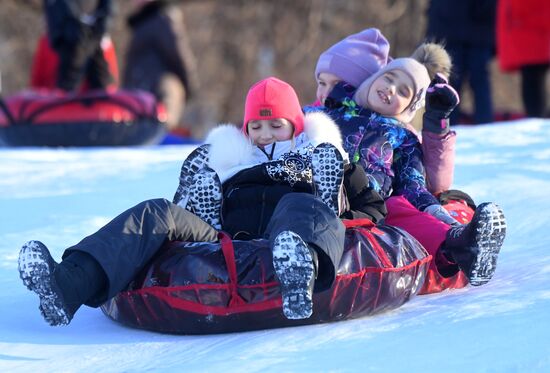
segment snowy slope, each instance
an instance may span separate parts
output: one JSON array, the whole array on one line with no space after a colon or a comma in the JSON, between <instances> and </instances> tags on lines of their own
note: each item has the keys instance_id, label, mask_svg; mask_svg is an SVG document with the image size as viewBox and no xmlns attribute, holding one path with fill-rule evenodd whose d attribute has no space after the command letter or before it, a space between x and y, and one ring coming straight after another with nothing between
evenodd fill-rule
<instances>
[{"instance_id":1,"label":"snowy slope","mask_svg":"<svg viewBox=\"0 0 550 373\"><path fill-rule=\"evenodd\" d=\"M175 189L181 161L192 150L191 146L105 149L0 149L0 281L3 289L0 293L0 372L40 372L205 371L251 372L280 371L319 372L391 371L508 372L550 372L550 161L550 121L526 120L510 123L496 123L481 127L459 127L455 187L470 193L477 202L494 200L502 206L508 219L508 233L494 279L486 286L417 297L400 309L372 317L323 325L209 336L181 336L165 335L126 328L106 318L100 310L83 307L69 327L52 328L43 321L38 311L37 297L22 286L17 271L18 248L28 239L39 239L47 244L55 258L59 259L64 249L96 230L121 211L144 199L160 197L171 198Z\"/></svg>"}]
</instances>

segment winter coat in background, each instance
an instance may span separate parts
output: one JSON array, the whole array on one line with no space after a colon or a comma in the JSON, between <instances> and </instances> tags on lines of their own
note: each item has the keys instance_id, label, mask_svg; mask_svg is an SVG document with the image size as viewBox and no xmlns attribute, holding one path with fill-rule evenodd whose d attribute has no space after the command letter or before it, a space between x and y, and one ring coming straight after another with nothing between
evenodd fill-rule
<instances>
[{"instance_id":1,"label":"winter coat in background","mask_svg":"<svg viewBox=\"0 0 550 373\"><path fill-rule=\"evenodd\" d=\"M82 38L82 33L88 33L100 38L106 33L108 18L112 10L112 5L111 0L43 0L48 30L48 35L51 46L55 49L62 43L71 44L78 43Z\"/></svg>"},{"instance_id":2,"label":"winter coat in background","mask_svg":"<svg viewBox=\"0 0 550 373\"><path fill-rule=\"evenodd\" d=\"M497 11L497 55L500 67L504 71L515 71L526 65L546 64L550 63L550 1L546 0L499 0Z\"/></svg>"},{"instance_id":3,"label":"winter coat in background","mask_svg":"<svg viewBox=\"0 0 550 373\"><path fill-rule=\"evenodd\" d=\"M185 89L185 98L191 98L198 88L195 61L186 33L183 14L177 6L166 1L159 0L148 3L127 19L132 32L126 56L126 63L123 84L126 88L134 88L141 89L151 92L161 99L160 89L159 85L166 74L171 74L177 77Z\"/></svg>"},{"instance_id":4,"label":"winter coat in background","mask_svg":"<svg viewBox=\"0 0 550 373\"><path fill-rule=\"evenodd\" d=\"M434 38L438 41L457 43L479 46L486 46L493 49L495 45L495 29L496 7L497 0L431 0L428 9L428 23L426 35L430 38Z\"/></svg>"},{"instance_id":5,"label":"winter coat in background","mask_svg":"<svg viewBox=\"0 0 550 373\"><path fill-rule=\"evenodd\" d=\"M369 178L370 186L384 198L388 198L392 195L402 195L414 206L422 212L427 206L439 203L435 197L427 190L426 185L421 146L417 136L406 128L404 124L392 118L382 116L359 106L352 98L355 92L355 88L344 83L339 83L334 88L325 102L325 111L339 126L343 137L344 147L348 154L352 163L358 163L363 166Z\"/></svg>"},{"instance_id":6,"label":"winter coat in background","mask_svg":"<svg viewBox=\"0 0 550 373\"><path fill-rule=\"evenodd\" d=\"M344 153L338 128L331 119L321 113L312 113L305 116L304 131L292 140L276 142L262 149L252 145L244 133L232 125L220 126L211 131L205 142L210 144L210 159L209 164L218 174L222 183L223 194L222 217L222 228L235 238L242 239L258 238L262 237L274 211L281 199L289 193L312 193L311 155L316 145L328 141ZM368 181L363 169L354 165L346 169L344 176L344 184L347 200L345 204L347 208L341 217L348 218L367 218L375 222L380 221L387 214L383 199L368 186Z\"/></svg>"}]
</instances>

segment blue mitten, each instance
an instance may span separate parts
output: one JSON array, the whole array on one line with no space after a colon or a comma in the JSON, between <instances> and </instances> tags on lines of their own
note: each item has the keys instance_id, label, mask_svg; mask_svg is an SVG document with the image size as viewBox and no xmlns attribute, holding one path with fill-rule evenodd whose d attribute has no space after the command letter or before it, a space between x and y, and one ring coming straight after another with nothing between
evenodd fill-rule
<instances>
[{"instance_id":1,"label":"blue mitten","mask_svg":"<svg viewBox=\"0 0 550 373\"><path fill-rule=\"evenodd\" d=\"M426 109L423 118L423 128L430 132L440 134L445 134L449 132L449 117L452 112L460 102L459 96L455 89L449 85L446 79L442 74L438 73L432 81L426 92Z\"/></svg>"}]
</instances>

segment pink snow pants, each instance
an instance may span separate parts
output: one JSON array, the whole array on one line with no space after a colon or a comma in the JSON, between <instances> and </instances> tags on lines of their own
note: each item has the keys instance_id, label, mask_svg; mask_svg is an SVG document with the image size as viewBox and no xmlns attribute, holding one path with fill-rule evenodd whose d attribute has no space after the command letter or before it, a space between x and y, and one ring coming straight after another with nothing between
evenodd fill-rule
<instances>
[{"instance_id":1,"label":"pink snow pants","mask_svg":"<svg viewBox=\"0 0 550 373\"><path fill-rule=\"evenodd\" d=\"M386 199L388 214L385 220L386 224L398 227L406 231L419 241L432 257L428 275L422 293L428 293L440 291L449 288L460 288L466 285L467 281L462 273L458 271L458 267L454 263L450 263L439 251L442 244L445 240L447 231L450 229L450 226L438 220L429 214L419 211L402 196L397 196ZM439 270L443 269L456 274L446 278L442 276Z\"/></svg>"}]
</instances>

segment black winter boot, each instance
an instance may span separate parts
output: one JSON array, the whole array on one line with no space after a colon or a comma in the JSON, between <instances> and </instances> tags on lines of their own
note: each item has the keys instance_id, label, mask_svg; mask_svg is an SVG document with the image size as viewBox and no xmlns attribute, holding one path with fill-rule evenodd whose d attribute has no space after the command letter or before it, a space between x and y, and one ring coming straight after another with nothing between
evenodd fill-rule
<instances>
[{"instance_id":1,"label":"black winter boot","mask_svg":"<svg viewBox=\"0 0 550 373\"><path fill-rule=\"evenodd\" d=\"M65 260L59 264L54 261L45 245L38 241L30 241L21 248L18 263L20 276L25 286L39 296L40 302L39 309L46 322L53 326L68 325L79 307L105 287L106 283L106 277L102 269L92 256L81 252L74 252Z\"/></svg>"},{"instance_id":2,"label":"black winter boot","mask_svg":"<svg viewBox=\"0 0 550 373\"><path fill-rule=\"evenodd\" d=\"M503 213L499 206L493 203L483 203L478 206L470 223L465 225L451 228L447 233L447 237L442 247L442 251L445 256L458 265L460 269L464 272L472 286L478 286L487 283L492 277L496 269L497 259L506 234L506 221Z\"/></svg>"},{"instance_id":3,"label":"black winter boot","mask_svg":"<svg viewBox=\"0 0 550 373\"><path fill-rule=\"evenodd\" d=\"M44 319L52 326L63 325L69 324L74 314L74 312L66 305L63 294L56 281L54 273L58 266L51 256L46 246L42 243L38 241L30 241L23 245L19 255L18 266L20 277L27 288L37 294L40 299L40 304L39 308Z\"/></svg>"},{"instance_id":4,"label":"black winter boot","mask_svg":"<svg viewBox=\"0 0 550 373\"><path fill-rule=\"evenodd\" d=\"M312 297L316 274L316 267L317 255L315 250L309 248L307 244L295 233L291 231L283 231L277 235L274 242L273 251L273 263L276 274L280 284L283 301L283 312L286 318L291 319L304 319L310 317L312 313L313 303Z\"/></svg>"}]
</instances>

